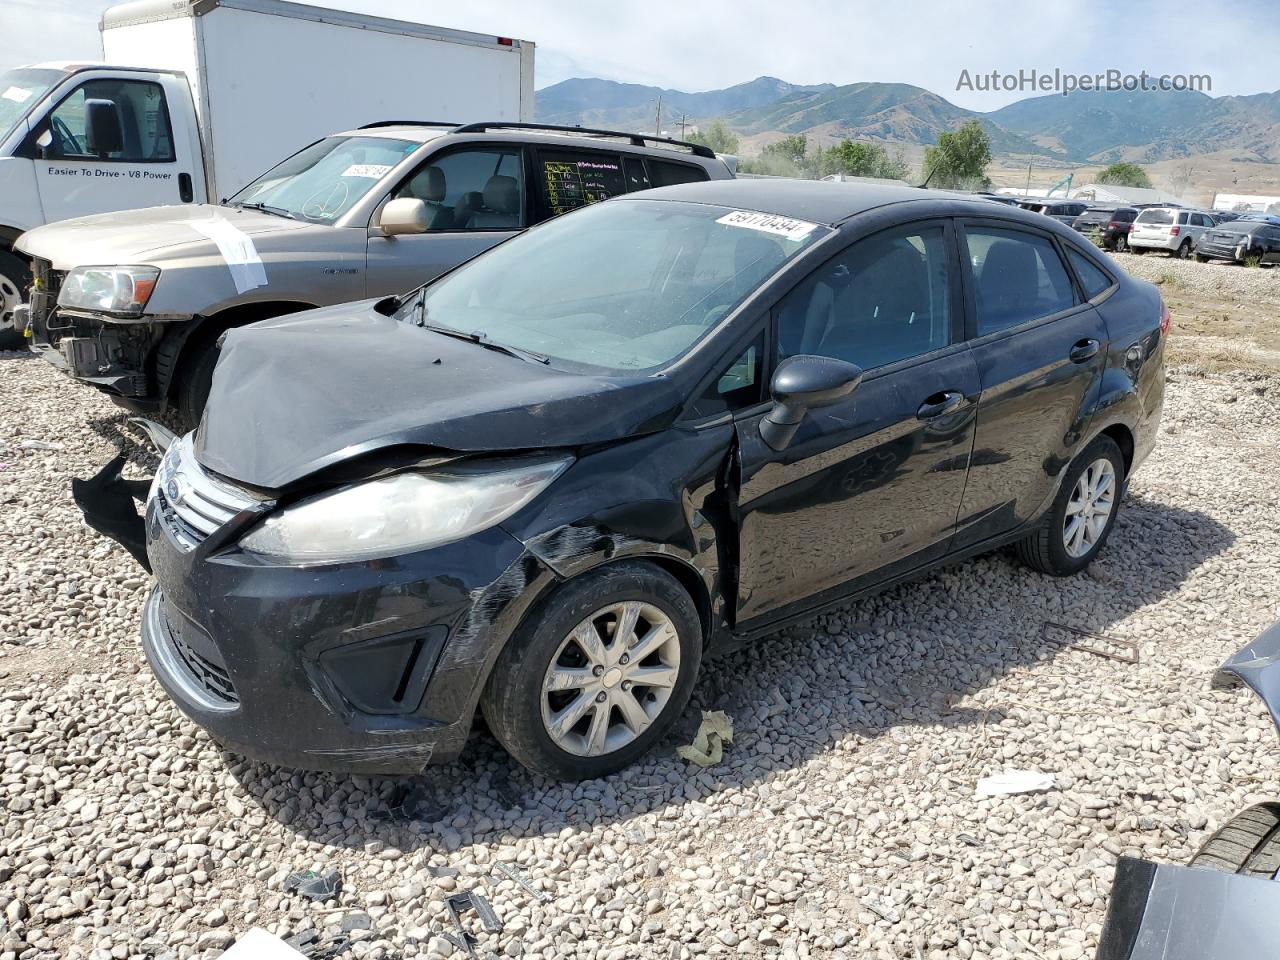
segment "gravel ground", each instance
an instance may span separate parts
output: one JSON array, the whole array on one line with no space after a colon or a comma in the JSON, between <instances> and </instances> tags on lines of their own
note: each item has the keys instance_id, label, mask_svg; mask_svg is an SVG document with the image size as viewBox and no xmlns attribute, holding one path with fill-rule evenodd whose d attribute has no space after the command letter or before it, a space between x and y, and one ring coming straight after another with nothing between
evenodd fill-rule
<instances>
[{"instance_id":1,"label":"gravel ground","mask_svg":"<svg viewBox=\"0 0 1280 960\"><path fill-rule=\"evenodd\" d=\"M1280 303L1280 267L1250 268L1218 262L1202 264L1193 259L1179 260L1157 252L1151 252L1140 256L1131 254L1114 254L1115 261L1131 275L1156 283L1166 282L1171 278L1178 287L1194 293L1218 297L1229 302L1241 300Z\"/></svg>"},{"instance_id":2,"label":"gravel ground","mask_svg":"<svg viewBox=\"0 0 1280 960\"><path fill-rule=\"evenodd\" d=\"M608 958L718 956L1074 959L1093 955L1117 855L1184 862L1212 828L1248 803L1274 795L1280 764L1275 732L1260 703L1249 695L1208 690L1214 666L1278 617L1280 524L1274 498L1280 448L1279 381L1248 375L1172 376L1161 445L1135 480L1108 549L1087 575L1060 582L1028 572L1003 555L989 556L832 613L762 642L746 656L706 668L680 734L690 734L699 708L727 710L738 734L721 764L704 772L674 757L675 739L621 776L568 786L530 777L481 732L460 762L402 781L291 773L227 755L169 703L145 666L136 631L147 579L124 553L81 525L67 481L87 475L114 452L125 422L114 406L33 358L0 354L0 875L0 958L213 957L251 926L310 938L315 957L461 956L440 936L448 893L482 884L506 926L502 935L481 935L480 955ZM1044 642L1039 631L1047 619L1135 641L1143 661L1135 667ZM976 779L1010 768L1056 773L1058 787L1042 794L974 800ZM341 892L318 905L283 891L287 873L308 868L340 872ZM539 902L495 870L495 862L514 864L549 899ZM413 818L386 819L407 787Z\"/></svg>"}]
</instances>

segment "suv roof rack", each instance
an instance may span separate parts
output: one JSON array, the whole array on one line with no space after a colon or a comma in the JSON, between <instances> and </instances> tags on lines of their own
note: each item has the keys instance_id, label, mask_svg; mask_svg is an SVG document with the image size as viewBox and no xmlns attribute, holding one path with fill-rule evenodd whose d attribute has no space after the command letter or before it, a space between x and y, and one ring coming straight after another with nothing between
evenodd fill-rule
<instances>
[{"instance_id":1,"label":"suv roof rack","mask_svg":"<svg viewBox=\"0 0 1280 960\"><path fill-rule=\"evenodd\" d=\"M476 122L456 126L452 133L482 133L491 130L502 130L506 129L540 131L563 133L594 137L620 138L628 140L632 146L644 146L649 143L659 144L687 149L696 156L712 159L716 156L713 150L705 145L659 136L652 136L637 133L563 125L522 122L502 122Z\"/></svg>"},{"instance_id":2,"label":"suv roof rack","mask_svg":"<svg viewBox=\"0 0 1280 960\"><path fill-rule=\"evenodd\" d=\"M460 126L455 122L420 120L381 120L362 125L356 129L371 129L395 126L420 126L443 127L456 127Z\"/></svg>"}]
</instances>

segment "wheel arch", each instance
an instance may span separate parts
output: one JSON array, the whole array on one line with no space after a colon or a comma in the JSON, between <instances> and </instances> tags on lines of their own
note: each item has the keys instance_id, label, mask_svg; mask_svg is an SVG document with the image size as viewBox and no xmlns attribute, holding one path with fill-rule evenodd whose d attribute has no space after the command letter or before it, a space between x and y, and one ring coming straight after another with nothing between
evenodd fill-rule
<instances>
[{"instance_id":1,"label":"wheel arch","mask_svg":"<svg viewBox=\"0 0 1280 960\"><path fill-rule=\"evenodd\" d=\"M1113 440L1119 448L1124 459L1125 477L1129 476L1133 465L1135 453L1135 437L1131 428L1123 422L1117 422L1111 424L1100 431L1097 436L1106 436Z\"/></svg>"},{"instance_id":2,"label":"wheel arch","mask_svg":"<svg viewBox=\"0 0 1280 960\"><path fill-rule=\"evenodd\" d=\"M214 314L197 316L190 321L174 324L156 349L156 374L159 393L168 400L172 399L178 371L189 362L195 351L211 343L225 331L259 321L315 308L315 304L298 301L264 301L233 306Z\"/></svg>"}]
</instances>

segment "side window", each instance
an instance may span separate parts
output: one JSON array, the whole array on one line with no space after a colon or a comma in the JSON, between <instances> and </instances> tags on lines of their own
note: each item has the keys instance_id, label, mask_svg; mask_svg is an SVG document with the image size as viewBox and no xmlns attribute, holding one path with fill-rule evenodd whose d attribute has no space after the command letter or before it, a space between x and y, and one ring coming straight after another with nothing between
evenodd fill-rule
<instances>
[{"instance_id":1,"label":"side window","mask_svg":"<svg viewBox=\"0 0 1280 960\"><path fill-rule=\"evenodd\" d=\"M459 230L518 230L526 223L522 158L519 150L487 147L478 149L461 149L432 158L415 172L394 194L395 198L414 198L424 200L428 209L428 228L432 231Z\"/></svg>"},{"instance_id":2,"label":"side window","mask_svg":"<svg viewBox=\"0 0 1280 960\"><path fill-rule=\"evenodd\" d=\"M974 285L977 319L977 335L981 336L1066 310L1075 305L1075 293L1065 267L1049 238L1013 229L969 225L965 231Z\"/></svg>"},{"instance_id":3,"label":"side window","mask_svg":"<svg viewBox=\"0 0 1280 960\"><path fill-rule=\"evenodd\" d=\"M759 338L739 356L719 378L715 380L693 406L692 411L696 417L710 416L751 406L762 399L761 384L763 377L764 335Z\"/></svg>"},{"instance_id":4,"label":"side window","mask_svg":"<svg viewBox=\"0 0 1280 960\"><path fill-rule=\"evenodd\" d=\"M627 188L629 192L648 189L652 186L642 158L633 156L623 156L623 162Z\"/></svg>"},{"instance_id":5,"label":"side window","mask_svg":"<svg viewBox=\"0 0 1280 960\"><path fill-rule=\"evenodd\" d=\"M685 183L702 182L711 179L705 169L696 165L655 159L651 157L647 161L650 173L650 178L653 187L661 187Z\"/></svg>"},{"instance_id":6,"label":"side window","mask_svg":"<svg viewBox=\"0 0 1280 960\"><path fill-rule=\"evenodd\" d=\"M111 78L87 81L60 103L50 114L47 122L49 143L45 156L49 159L107 161L141 163L172 162L176 159L169 117L161 85L153 82ZM90 101L106 102L114 106L115 123L106 143L89 142L95 138L88 131L86 103Z\"/></svg>"},{"instance_id":7,"label":"side window","mask_svg":"<svg viewBox=\"0 0 1280 960\"><path fill-rule=\"evenodd\" d=\"M877 367L946 346L951 342L950 288L944 227L940 225L890 230L859 241L818 268L783 300L778 312L778 351L780 358L802 354L815 354L850 361L864 368Z\"/></svg>"},{"instance_id":8,"label":"side window","mask_svg":"<svg viewBox=\"0 0 1280 960\"><path fill-rule=\"evenodd\" d=\"M538 169L547 208L555 217L580 207L629 192L620 155L577 151L551 151L543 150L538 152Z\"/></svg>"},{"instance_id":9,"label":"side window","mask_svg":"<svg viewBox=\"0 0 1280 960\"><path fill-rule=\"evenodd\" d=\"M1180 225L1187 225L1188 221L1188 214L1185 212L1181 212L1178 214L1177 223Z\"/></svg>"},{"instance_id":10,"label":"side window","mask_svg":"<svg viewBox=\"0 0 1280 960\"><path fill-rule=\"evenodd\" d=\"M1068 247L1068 255L1088 299L1092 299L1114 284L1112 279L1085 255Z\"/></svg>"}]
</instances>

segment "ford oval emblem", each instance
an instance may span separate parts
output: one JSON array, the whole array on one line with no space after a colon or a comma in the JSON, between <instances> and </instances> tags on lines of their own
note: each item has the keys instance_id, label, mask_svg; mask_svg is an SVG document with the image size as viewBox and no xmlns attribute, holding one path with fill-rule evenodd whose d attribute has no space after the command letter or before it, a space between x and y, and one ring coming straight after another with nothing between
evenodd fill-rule
<instances>
[{"instance_id":1,"label":"ford oval emblem","mask_svg":"<svg viewBox=\"0 0 1280 960\"><path fill-rule=\"evenodd\" d=\"M165 490L167 497L173 505L177 505L181 503L182 499L182 492L179 484L176 479L171 479L166 482Z\"/></svg>"}]
</instances>

